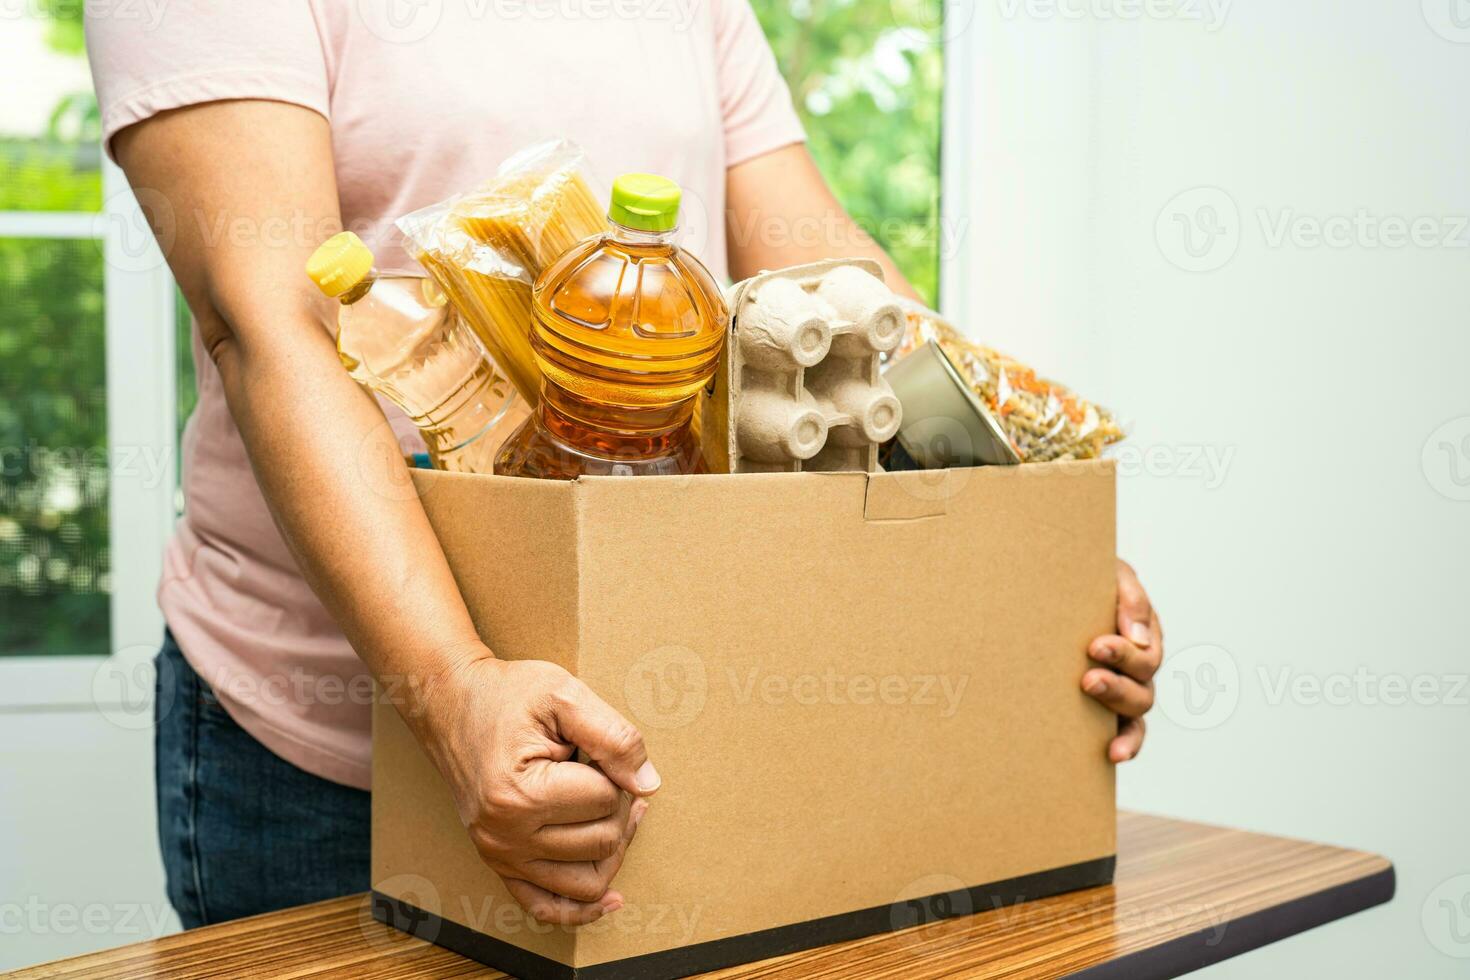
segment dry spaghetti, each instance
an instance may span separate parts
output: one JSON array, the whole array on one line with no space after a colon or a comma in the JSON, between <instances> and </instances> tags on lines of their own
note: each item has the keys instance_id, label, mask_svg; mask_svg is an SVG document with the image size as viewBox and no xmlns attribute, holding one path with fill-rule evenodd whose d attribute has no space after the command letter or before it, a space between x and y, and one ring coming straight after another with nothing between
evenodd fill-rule
<instances>
[{"instance_id":1,"label":"dry spaghetti","mask_svg":"<svg viewBox=\"0 0 1470 980\"><path fill-rule=\"evenodd\" d=\"M578 241L604 231L606 220L588 176L585 153L570 141L558 140L533 145L507 160L492 179L472 192L429 206L397 221L415 257L435 279L530 405L538 403L540 378L531 350L532 286L542 270Z\"/></svg>"}]
</instances>

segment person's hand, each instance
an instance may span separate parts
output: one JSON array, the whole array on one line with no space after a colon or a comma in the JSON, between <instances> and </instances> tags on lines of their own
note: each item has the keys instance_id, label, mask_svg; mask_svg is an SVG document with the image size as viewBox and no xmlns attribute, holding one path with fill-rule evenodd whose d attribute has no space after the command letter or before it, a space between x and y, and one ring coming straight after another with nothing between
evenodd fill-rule
<instances>
[{"instance_id":1,"label":"person's hand","mask_svg":"<svg viewBox=\"0 0 1470 980\"><path fill-rule=\"evenodd\" d=\"M428 689L418 722L421 740L453 791L460 816L483 861L503 879L513 898L540 922L586 924L622 906L622 896L609 888L648 804L643 798L658 790L661 779L647 757L640 732L580 681L558 666L543 661L501 661L487 655L464 661L437 678ZM595 765L572 761L579 747Z\"/></svg>"},{"instance_id":2,"label":"person's hand","mask_svg":"<svg viewBox=\"0 0 1470 980\"><path fill-rule=\"evenodd\" d=\"M1164 639L1161 624L1133 568L1126 562L1118 560L1117 634L1096 637L1088 647L1089 656L1104 667L1087 670L1081 681L1083 690L1119 715L1119 732L1109 745L1109 758L1116 763L1130 760L1139 753L1145 733L1144 716L1154 705L1154 676L1162 663Z\"/></svg>"}]
</instances>

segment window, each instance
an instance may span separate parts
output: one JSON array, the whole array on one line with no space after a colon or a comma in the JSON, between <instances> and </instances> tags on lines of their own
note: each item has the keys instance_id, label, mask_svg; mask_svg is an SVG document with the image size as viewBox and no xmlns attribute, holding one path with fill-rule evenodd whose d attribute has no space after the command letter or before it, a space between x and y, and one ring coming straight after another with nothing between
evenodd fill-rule
<instances>
[{"instance_id":1,"label":"window","mask_svg":"<svg viewBox=\"0 0 1470 980\"><path fill-rule=\"evenodd\" d=\"M937 299L939 272L939 220L941 95L943 83L943 34L936 3L923 0L753 0L753 5L772 46L807 131L810 151L847 211L888 250L906 276L932 305Z\"/></svg>"},{"instance_id":2,"label":"window","mask_svg":"<svg viewBox=\"0 0 1470 980\"><path fill-rule=\"evenodd\" d=\"M155 502L171 502L175 455L172 437L160 444L159 431L173 432L172 340L153 327L173 314L168 273L118 172L101 159L98 116L82 44L80 4L46 1L6 19L0 41L0 159L0 625L0 658L104 655L158 639L159 621L151 595L159 573L157 552L170 517Z\"/></svg>"},{"instance_id":3,"label":"window","mask_svg":"<svg viewBox=\"0 0 1470 980\"><path fill-rule=\"evenodd\" d=\"M8 21L0 54L7 96L0 108L0 623L0 655L68 653L105 654L109 646L109 571L103 250L95 238L102 201L102 181L88 73L70 38L43 17Z\"/></svg>"}]
</instances>

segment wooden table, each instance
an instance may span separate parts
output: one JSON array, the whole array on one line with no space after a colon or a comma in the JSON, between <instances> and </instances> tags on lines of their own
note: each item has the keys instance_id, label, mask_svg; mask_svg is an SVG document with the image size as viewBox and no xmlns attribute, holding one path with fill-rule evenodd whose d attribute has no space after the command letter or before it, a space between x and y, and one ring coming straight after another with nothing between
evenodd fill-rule
<instances>
[{"instance_id":1,"label":"wooden table","mask_svg":"<svg viewBox=\"0 0 1470 980\"><path fill-rule=\"evenodd\" d=\"M706 977L772 980L925 980L946 977L1028 979L1069 977L1140 980L1174 977L1390 900L1394 891L1394 867L1376 855L1181 821L1122 813L1115 884L803 952L717 972ZM341 978L345 980L499 978L505 975L374 922L364 894L210 927L12 973L12 980L130 978Z\"/></svg>"}]
</instances>

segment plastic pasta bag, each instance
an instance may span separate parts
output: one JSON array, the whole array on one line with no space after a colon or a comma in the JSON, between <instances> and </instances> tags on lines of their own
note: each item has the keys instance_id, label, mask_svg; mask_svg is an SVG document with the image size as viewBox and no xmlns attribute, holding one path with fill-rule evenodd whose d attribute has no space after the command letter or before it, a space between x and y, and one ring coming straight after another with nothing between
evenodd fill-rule
<instances>
[{"instance_id":1,"label":"plastic pasta bag","mask_svg":"<svg viewBox=\"0 0 1470 980\"><path fill-rule=\"evenodd\" d=\"M903 343L889 358L897 359L930 340L937 344L998 423L1023 462L1088 459L1100 456L1105 446L1121 440L1125 434L1114 416L1106 409L1081 398L1064 385L1039 377L1032 368L992 349L973 342L937 313L911 301L901 300L909 322Z\"/></svg>"},{"instance_id":2,"label":"plastic pasta bag","mask_svg":"<svg viewBox=\"0 0 1470 980\"><path fill-rule=\"evenodd\" d=\"M584 150L566 139L533 144L504 161L493 178L475 190L416 211L397 220L411 253L438 283L529 405L538 404L540 380L530 345L532 322L532 287L539 273L578 241L605 231L606 215L599 202L607 199L590 174Z\"/></svg>"}]
</instances>

